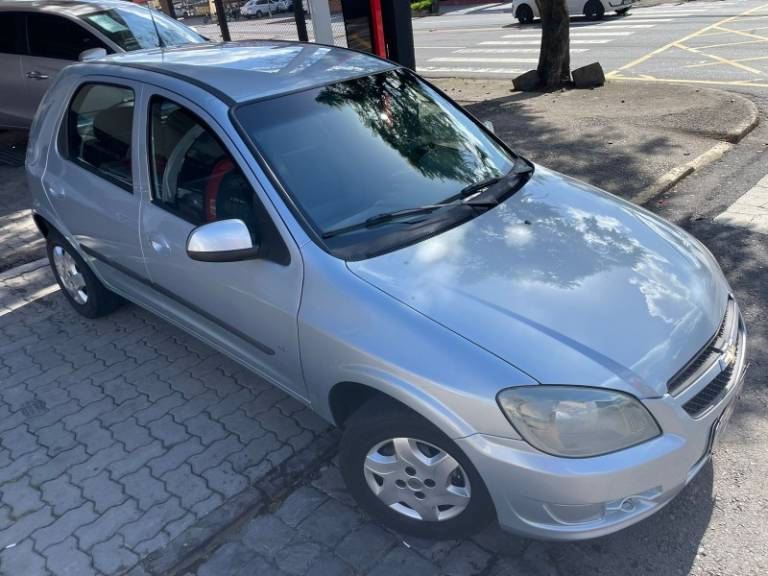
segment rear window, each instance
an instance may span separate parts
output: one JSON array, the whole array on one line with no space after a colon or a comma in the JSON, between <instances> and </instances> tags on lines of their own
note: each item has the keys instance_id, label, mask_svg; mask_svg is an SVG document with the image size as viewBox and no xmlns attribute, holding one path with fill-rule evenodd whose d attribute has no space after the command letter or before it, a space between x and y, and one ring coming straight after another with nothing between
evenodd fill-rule
<instances>
[{"instance_id":1,"label":"rear window","mask_svg":"<svg viewBox=\"0 0 768 576\"><path fill-rule=\"evenodd\" d=\"M21 17L20 14L9 12L0 12L0 53L13 54L18 54L22 52L22 36L20 28L18 24Z\"/></svg>"}]
</instances>

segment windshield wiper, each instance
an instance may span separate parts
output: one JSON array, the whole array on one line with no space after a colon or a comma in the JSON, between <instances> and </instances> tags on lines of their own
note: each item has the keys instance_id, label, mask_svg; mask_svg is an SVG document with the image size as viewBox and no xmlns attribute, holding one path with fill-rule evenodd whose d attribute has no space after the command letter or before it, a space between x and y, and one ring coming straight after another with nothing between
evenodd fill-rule
<instances>
[{"instance_id":1,"label":"windshield wiper","mask_svg":"<svg viewBox=\"0 0 768 576\"><path fill-rule=\"evenodd\" d=\"M400 218L422 214L428 214L436 210L456 203L441 203L409 208L378 214L368 218L364 221L351 225L330 230L322 234L322 238L328 238L359 229L373 227L377 225L389 222Z\"/></svg>"}]
</instances>

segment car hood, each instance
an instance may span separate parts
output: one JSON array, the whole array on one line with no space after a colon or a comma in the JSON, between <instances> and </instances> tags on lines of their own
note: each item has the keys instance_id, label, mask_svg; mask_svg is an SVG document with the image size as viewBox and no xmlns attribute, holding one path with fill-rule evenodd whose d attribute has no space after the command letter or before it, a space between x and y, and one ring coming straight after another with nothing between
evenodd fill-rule
<instances>
[{"instance_id":1,"label":"car hood","mask_svg":"<svg viewBox=\"0 0 768 576\"><path fill-rule=\"evenodd\" d=\"M716 262L706 248L688 234L647 211L590 186L538 166L531 180L507 201L467 223L411 246L369 260L347 263L352 272L383 291L518 368L541 383L601 386L624 390L645 398L664 395L667 383L715 333L724 314L730 290Z\"/></svg>"}]
</instances>

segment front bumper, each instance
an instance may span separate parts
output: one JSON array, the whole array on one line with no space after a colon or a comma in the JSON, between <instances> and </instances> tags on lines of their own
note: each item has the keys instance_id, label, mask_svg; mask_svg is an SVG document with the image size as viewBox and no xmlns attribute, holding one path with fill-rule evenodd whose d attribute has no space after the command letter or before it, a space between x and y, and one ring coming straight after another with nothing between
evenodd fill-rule
<instances>
[{"instance_id":1,"label":"front bumper","mask_svg":"<svg viewBox=\"0 0 768 576\"><path fill-rule=\"evenodd\" d=\"M541 453L523 441L476 434L457 441L479 471L494 501L500 525L507 530L530 537L552 540L577 540L598 537L623 529L660 510L690 482L709 459L715 442L727 422L743 383L747 365L746 332L740 319L737 336L740 352L731 371L731 380L718 398L705 410L693 417L682 407L692 396L701 392L718 375L708 372L682 394L643 400L664 431L659 437L637 446L599 457L578 459L561 458Z\"/></svg>"}]
</instances>

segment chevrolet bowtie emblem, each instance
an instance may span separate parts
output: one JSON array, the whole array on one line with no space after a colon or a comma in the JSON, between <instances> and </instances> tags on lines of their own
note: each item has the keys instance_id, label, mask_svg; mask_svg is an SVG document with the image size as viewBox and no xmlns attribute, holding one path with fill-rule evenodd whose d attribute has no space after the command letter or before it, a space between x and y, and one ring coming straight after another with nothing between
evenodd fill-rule
<instances>
[{"instance_id":1,"label":"chevrolet bowtie emblem","mask_svg":"<svg viewBox=\"0 0 768 576\"><path fill-rule=\"evenodd\" d=\"M724 347L722 355L719 360L721 370L725 370L734 364L736 360L736 347L735 343L731 342Z\"/></svg>"}]
</instances>

